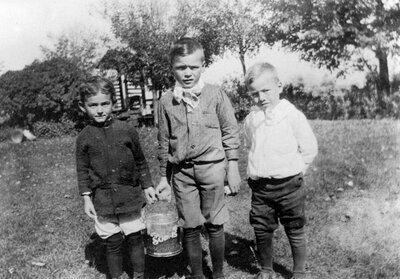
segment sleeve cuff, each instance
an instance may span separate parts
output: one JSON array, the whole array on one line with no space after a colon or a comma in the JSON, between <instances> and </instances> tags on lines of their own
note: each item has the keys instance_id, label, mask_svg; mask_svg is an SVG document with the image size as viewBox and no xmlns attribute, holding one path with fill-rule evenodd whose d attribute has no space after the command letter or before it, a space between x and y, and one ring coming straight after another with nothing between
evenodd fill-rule
<instances>
[{"instance_id":1,"label":"sleeve cuff","mask_svg":"<svg viewBox=\"0 0 400 279\"><path fill-rule=\"evenodd\" d=\"M239 154L237 149L230 149L225 151L226 157L228 161L231 160L238 160L239 158Z\"/></svg>"},{"instance_id":2,"label":"sleeve cuff","mask_svg":"<svg viewBox=\"0 0 400 279\"><path fill-rule=\"evenodd\" d=\"M167 171L167 167L165 166L160 166L160 174L162 177L166 177L167 175L166 176Z\"/></svg>"}]
</instances>

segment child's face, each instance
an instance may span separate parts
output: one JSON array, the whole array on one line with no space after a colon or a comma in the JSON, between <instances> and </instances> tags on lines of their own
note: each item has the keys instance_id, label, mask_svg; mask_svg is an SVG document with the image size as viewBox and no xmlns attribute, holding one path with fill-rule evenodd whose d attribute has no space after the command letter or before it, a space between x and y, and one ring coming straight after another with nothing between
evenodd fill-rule
<instances>
[{"instance_id":1,"label":"child's face","mask_svg":"<svg viewBox=\"0 0 400 279\"><path fill-rule=\"evenodd\" d=\"M111 95L101 94L103 93L99 93L95 95L88 97L84 103L85 104L80 104L80 106L81 110L87 114L91 119L97 123L104 123L110 116L112 112L112 110L113 104L111 99Z\"/></svg>"},{"instance_id":2,"label":"child's face","mask_svg":"<svg viewBox=\"0 0 400 279\"><path fill-rule=\"evenodd\" d=\"M176 80L182 87L188 89L194 87L198 82L204 70L203 55L201 50L198 50L193 53L185 56L179 56L175 57L172 63L172 70Z\"/></svg>"},{"instance_id":3,"label":"child's face","mask_svg":"<svg viewBox=\"0 0 400 279\"><path fill-rule=\"evenodd\" d=\"M269 72L265 72L253 80L253 82L248 86L248 90L250 95L257 106L264 109L271 109L275 107L279 102L280 98L279 98L281 91L281 85L280 83L273 74Z\"/></svg>"}]
</instances>

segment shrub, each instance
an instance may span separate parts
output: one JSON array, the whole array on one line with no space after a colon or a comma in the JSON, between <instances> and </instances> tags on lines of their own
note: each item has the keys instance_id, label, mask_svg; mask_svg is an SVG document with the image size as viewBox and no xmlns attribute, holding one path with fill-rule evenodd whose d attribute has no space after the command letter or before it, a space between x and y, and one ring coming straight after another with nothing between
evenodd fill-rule
<instances>
[{"instance_id":1,"label":"shrub","mask_svg":"<svg viewBox=\"0 0 400 279\"><path fill-rule=\"evenodd\" d=\"M66 136L73 136L77 134L78 132L76 126L74 122L66 118L61 118L63 119L59 122L45 121L39 121L34 123L33 126L33 133L38 137L46 138L50 138Z\"/></svg>"},{"instance_id":2,"label":"shrub","mask_svg":"<svg viewBox=\"0 0 400 279\"><path fill-rule=\"evenodd\" d=\"M0 127L0 142L2 142L9 141L11 138L12 132L13 134L14 129L10 127Z\"/></svg>"},{"instance_id":3,"label":"shrub","mask_svg":"<svg viewBox=\"0 0 400 279\"><path fill-rule=\"evenodd\" d=\"M20 71L8 71L0 77L0 94L2 98L0 105L0 111L9 116L10 125L24 127L30 127L36 122L59 122L62 117L67 117L74 121L78 121L80 113L78 106L78 88L85 78L87 74L70 61L65 59L58 58L54 58L43 62L36 61L31 64Z\"/></svg>"},{"instance_id":4,"label":"shrub","mask_svg":"<svg viewBox=\"0 0 400 279\"><path fill-rule=\"evenodd\" d=\"M237 78L230 78L224 80L221 86L221 90L227 94L231 101L234 109L236 118L240 121L244 119L249 112L252 105L252 98L247 94L247 90L245 84L240 79L236 77Z\"/></svg>"},{"instance_id":5,"label":"shrub","mask_svg":"<svg viewBox=\"0 0 400 279\"><path fill-rule=\"evenodd\" d=\"M375 83L370 78L364 88L353 86L349 89L341 89L335 88L335 83L324 83L320 87L306 88L302 81L285 85L281 97L286 98L305 114L308 119L338 120L347 119L358 119L391 118L400 119L400 89L389 96L383 97L384 107L378 107L378 99L375 88ZM235 110L235 115L239 121L243 120L249 112L252 105L252 98L247 94L245 85L238 77L225 79L220 87L229 97ZM394 85L393 88L398 88Z\"/></svg>"}]
</instances>

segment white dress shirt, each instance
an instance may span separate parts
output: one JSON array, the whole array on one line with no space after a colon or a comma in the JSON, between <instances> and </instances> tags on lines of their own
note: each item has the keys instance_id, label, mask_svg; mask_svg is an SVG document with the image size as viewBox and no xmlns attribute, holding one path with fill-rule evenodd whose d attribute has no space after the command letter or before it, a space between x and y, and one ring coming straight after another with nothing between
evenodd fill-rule
<instances>
[{"instance_id":1,"label":"white dress shirt","mask_svg":"<svg viewBox=\"0 0 400 279\"><path fill-rule=\"evenodd\" d=\"M283 99L271 110L265 110L259 107L253 107L250 113L245 120L245 126L246 144L249 148L247 172L248 177L253 179L266 178L283 178L292 176L302 172L304 173L317 154L318 150L317 142L313 132L304 114L288 101Z\"/></svg>"}]
</instances>

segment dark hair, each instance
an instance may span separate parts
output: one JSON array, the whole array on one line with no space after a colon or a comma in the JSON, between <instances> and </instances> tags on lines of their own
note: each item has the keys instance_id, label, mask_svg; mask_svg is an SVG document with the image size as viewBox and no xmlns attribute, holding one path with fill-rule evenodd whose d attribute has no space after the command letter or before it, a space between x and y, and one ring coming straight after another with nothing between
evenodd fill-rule
<instances>
[{"instance_id":1,"label":"dark hair","mask_svg":"<svg viewBox=\"0 0 400 279\"><path fill-rule=\"evenodd\" d=\"M79 89L80 100L83 104L89 97L97 95L99 93L105 94L106 95L110 95L112 102L115 103L116 101L116 97L114 85L109 79L99 76L93 76L89 78L88 78L85 83L81 85Z\"/></svg>"},{"instance_id":2,"label":"dark hair","mask_svg":"<svg viewBox=\"0 0 400 279\"><path fill-rule=\"evenodd\" d=\"M193 38L187 37L183 37L178 40L174 42L171 48L169 53L170 63L173 63L174 59L178 56L186 56L191 54L198 50L202 50L202 61L204 61L204 51L202 46L198 41Z\"/></svg>"}]
</instances>

